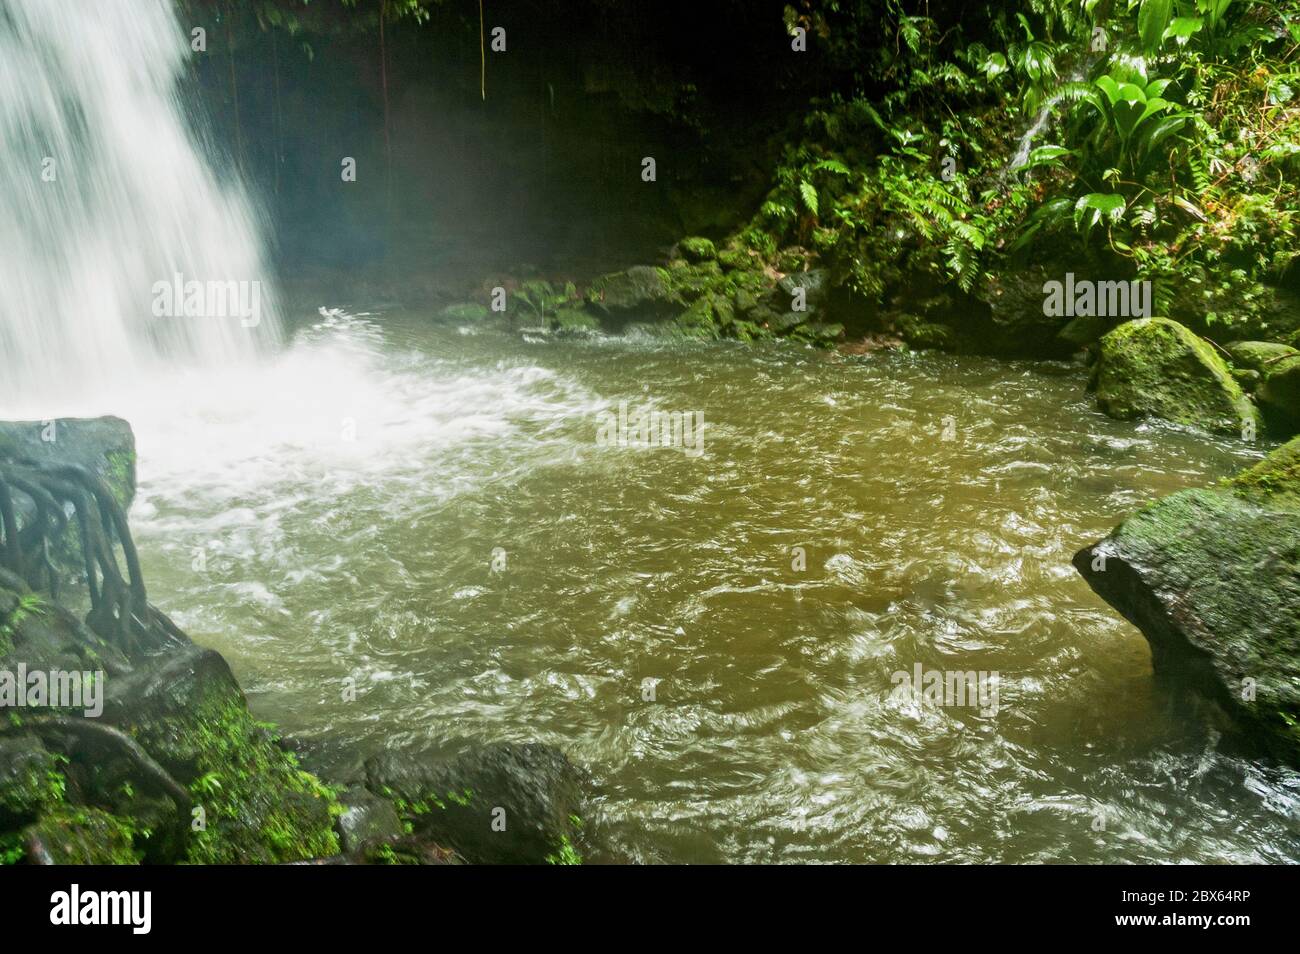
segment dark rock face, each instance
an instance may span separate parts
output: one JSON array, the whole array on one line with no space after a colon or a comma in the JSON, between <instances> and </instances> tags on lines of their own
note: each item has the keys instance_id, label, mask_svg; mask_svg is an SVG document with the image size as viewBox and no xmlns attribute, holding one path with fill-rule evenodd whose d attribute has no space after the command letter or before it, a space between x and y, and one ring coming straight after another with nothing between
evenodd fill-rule
<instances>
[{"instance_id":1,"label":"dark rock face","mask_svg":"<svg viewBox=\"0 0 1300 954\"><path fill-rule=\"evenodd\" d=\"M453 848L470 863L569 863L578 861L577 848L582 831L583 786L578 771L560 751L543 744L505 743L476 747L448 760L431 751L385 752L366 763L367 785L372 793L395 799L400 812L411 821L416 833Z\"/></svg>"},{"instance_id":2,"label":"dark rock face","mask_svg":"<svg viewBox=\"0 0 1300 954\"><path fill-rule=\"evenodd\" d=\"M85 467L105 480L120 504L127 510L133 500L136 487L136 452L133 432L127 421L116 417L107 416L96 418L60 418L48 422L34 421L0 422L0 454L33 459L37 461L73 464Z\"/></svg>"},{"instance_id":3,"label":"dark rock face","mask_svg":"<svg viewBox=\"0 0 1300 954\"><path fill-rule=\"evenodd\" d=\"M1257 393L1259 401L1267 417L1271 432L1289 435L1300 432L1300 354L1271 361L1260 370L1262 381Z\"/></svg>"},{"instance_id":4,"label":"dark rock face","mask_svg":"<svg viewBox=\"0 0 1300 954\"><path fill-rule=\"evenodd\" d=\"M1217 703L1279 758L1300 763L1300 533L1300 439L1283 446L1255 467L1217 488L1182 491L1161 500L1128 518L1105 539L1077 553L1073 563L1093 589L1142 631L1150 644L1156 673Z\"/></svg>"}]
</instances>

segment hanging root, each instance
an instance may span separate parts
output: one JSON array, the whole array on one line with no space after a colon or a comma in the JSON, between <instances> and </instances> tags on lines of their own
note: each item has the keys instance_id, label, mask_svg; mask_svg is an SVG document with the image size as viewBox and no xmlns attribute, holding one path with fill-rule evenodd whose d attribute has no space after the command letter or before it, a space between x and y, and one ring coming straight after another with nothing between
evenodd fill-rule
<instances>
[{"instance_id":1,"label":"hanging root","mask_svg":"<svg viewBox=\"0 0 1300 954\"><path fill-rule=\"evenodd\" d=\"M102 637L114 642L128 655L155 652L187 641L170 619L148 603L138 556L124 512L102 479L83 466L5 459L0 461L0 567L26 581L33 589L46 589L57 598L61 575L50 554L69 526L69 506L78 531L83 572L92 605L86 623ZM117 553L120 548L125 568L125 577L119 566ZM24 510L17 504L24 496L32 503Z\"/></svg>"}]
</instances>

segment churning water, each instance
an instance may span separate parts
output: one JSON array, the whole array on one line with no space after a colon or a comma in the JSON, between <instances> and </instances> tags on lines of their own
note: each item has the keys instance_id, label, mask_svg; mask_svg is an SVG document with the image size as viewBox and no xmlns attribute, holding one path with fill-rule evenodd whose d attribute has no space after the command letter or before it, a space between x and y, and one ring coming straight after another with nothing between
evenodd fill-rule
<instances>
[{"instance_id":1,"label":"churning water","mask_svg":"<svg viewBox=\"0 0 1300 954\"><path fill-rule=\"evenodd\" d=\"M254 360L256 338L275 328L271 313L253 330L232 319L155 318L150 298L159 280L261 280L258 224L237 184L218 180L197 150L175 99L185 46L164 0L0 0L0 350L0 417L120 413L137 429L141 486L132 516L154 599L196 638L230 658L258 712L298 736L371 751L392 744L505 739L550 741L591 770L600 794L592 820L606 847L595 857L649 861L1300 861L1300 786L1296 774L1236 755L1154 685L1144 639L1089 591L1069 556L1149 499L1232 472L1259 452L1205 436L1111 421L1094 411L1079 368L905 353L853 359L796 348L613 341L561 343L436 324L425 316L321 314L265 358ZM704 418L704 454L599 441L605 412L625 403ZM896 694L896 676L916 668L998 673L998 707L933 706Z\"/></svg>"},{"instance_id":2,"label":"churning water","mask_svg":"<svg viewBox=\"0 0 1300 954\"><path fill-rule=\"evenodd\" d=\"M601 793L597 818L610 858L649 861L1300 861L1300 782L1295 774L1222 752L1213 733L1154 686L1144 638L1094 595L1068 562L1072 553L1151 498L1225 475L1258 454L1230 441L1112 421L1095 411L1078 368L920 354L849 358L786 347L527 342L500 332L465 333L420 317L328 315L304 330L276 363L232 377L218 389L178 382L165 412L142 396L119 410L138 424L143 484L133 515L155 597L195 638L228 654L259 713L301 737L367 751L394 744L503 739L550 741L593 772ZM606 413L621 404L704 415L704 455L600 441ZM1000 673L998 711L922 705L896 695L895 674L916 667Z\"/></svg>"},{"instance_id":3,"label":"churning water","mask_svg":"<svg viewBox=\"0 0 1300 954\"><path fill-rule=\"evenodd\" d=\"M0 255L0 402L89 395L158 370L162 363L195 362L211 365L247 360L261 339L275 337L275 307L268 287L263 289L262 244L257 218L238 183L216 178L182 111L177 87L189 48L167 0L0 0L0 230L5 254ZM164 321L155 316L156 284L174 285L177 277L205 288L235 288L260 295L260 324L214 313L183 315L174 302Z\"/></svg>"}]
</instances>

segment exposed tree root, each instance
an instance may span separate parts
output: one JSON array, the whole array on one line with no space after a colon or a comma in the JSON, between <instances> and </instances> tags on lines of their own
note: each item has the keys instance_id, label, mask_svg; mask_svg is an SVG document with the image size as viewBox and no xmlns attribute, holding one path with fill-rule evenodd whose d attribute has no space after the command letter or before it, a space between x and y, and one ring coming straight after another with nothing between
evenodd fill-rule
<instances>
[{"instance_id":1,"label":"exposed tree root","mask_svg":"<svg viewBox=\"0 0 1300 954\"><path fill-rule=\"evenodd\" d=\"M189 792L181 785L132 738L119 729L86 719L56 716L41 716L26 719L19 725L0 725L0 734L32 733L53 747L68 752L76 748L101 750L108 758L120 758L130 763L138 777L160 789L173 800L177 808L175 829L183 844L189 833L189 817L192 801ZM33 864L53 864L49 852L37 834L32 834L25 843L27 860Z\"/></svg>"},{"instance_id":2,"label":"exposed tree root","mask_svg":"<svg viewBox=\"0 0 1300 954\"><path fill-rule=\"evenodd\" d=\"M167 616L149 604L137 552L122 509L103 480L84 467L68 464L53 464L24 460L0 460L0 568L21 577L34 589L46 589L57 598L61 575L50 555L68 528L70 506L80 539L83 572L92 606L85 622L102 637L114 643L129 656L156 652L188 641ZM32 502L26 525L20 527L20 515L27 514L15 504L19 494ZM117 562L119 548L125 565L125 577Z\"/></svg>"}]
</instances>

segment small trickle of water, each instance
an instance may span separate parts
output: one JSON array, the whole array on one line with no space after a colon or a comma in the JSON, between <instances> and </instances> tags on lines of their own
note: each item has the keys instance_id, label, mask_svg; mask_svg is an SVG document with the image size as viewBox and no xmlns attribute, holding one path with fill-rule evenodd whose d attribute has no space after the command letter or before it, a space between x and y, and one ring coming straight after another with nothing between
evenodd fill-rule
<instances>
[{"instance_id":1,"label":"small trickle of water","mask_svg":"<svg viewBox=\"0 0 1300 954\"><path fill-rule=\"evenodd\" d=\"M1007 165L1004 174L1009 174L1024 166L1028 161L1035 140L1049 124L1058 105L1065 96L1064 89L1048 97L1038 110L1030 124L1022 134L1017 144L1016 150ZM1067 86L1082 81L1091 65L1091 61L1087 61L1073 70L1064 82Z\"/></svg>"},{"instance_id":2,"label":"small trickle of water","mask_svg":"<svg viewBox=\"0 0 1300 954\"><path fill-rule=\"evenodd\" d=\"M0 402L91 394L154 371L160 360L217 363L247 359L277 328L271 287L264 284L259 221L238 183L218 181L188 129L176 88L189 48L167 0L0 0L0 229L6 253L0 257L0 352L5 360ZM179 275L182 289L202 289L202 308L164 300L159 283L175 287Z\"/></svg>"}]
</instances>

